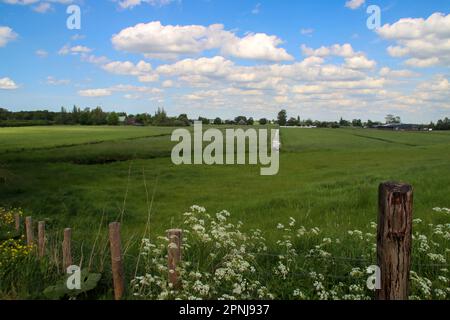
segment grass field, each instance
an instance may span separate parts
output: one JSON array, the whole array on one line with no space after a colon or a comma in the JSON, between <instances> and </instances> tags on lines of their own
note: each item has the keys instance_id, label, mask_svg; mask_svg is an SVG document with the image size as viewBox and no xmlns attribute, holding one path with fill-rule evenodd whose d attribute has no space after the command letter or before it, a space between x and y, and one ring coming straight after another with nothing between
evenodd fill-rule
<instances>
[{"instance_id":1,"label":"grass field","mask_svg":"<svg viewBox=\"0 0 450 320\"><path fill-rule=\"evenodd\" d=\"M435 207L450 207L450 132L388 132L365 129L281 129L282 150L280 156L280 170L277 176L259 176L259 166L176 166L171 163L170 154L173 144L170 140L171 128L137 127L33 127L0 129L0 206L20 207L36 219L46 219L54 230L72 226L77 245L94 240L100 223L114 220L123 213L123 237L126 244L142 238L149 211L151 237L155 237L171 227L178 227L182 222L182 213L194 204L206 207L210 212L229 211L233 222L243 221L245 231L256 227L263 231L270 246L274 245L279 238L276 225L292 217L306 228L319 227L328 237L342 237L347 230L365 230L370 222L376 221L378 184L389 179L411 183L415 191L414 217L433 224L448 223L448 218L431 211ZM352 248L348 248L343 254L352 254Z\"/></svg>"}]
</instances>

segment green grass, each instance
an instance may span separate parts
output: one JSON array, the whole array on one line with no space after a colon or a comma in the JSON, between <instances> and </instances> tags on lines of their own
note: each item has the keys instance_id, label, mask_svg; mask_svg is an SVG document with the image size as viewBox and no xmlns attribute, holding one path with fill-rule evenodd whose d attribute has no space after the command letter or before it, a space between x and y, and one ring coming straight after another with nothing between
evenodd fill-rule
<instances>
[{"instance_id":1,"label":"green grass","mask_svg":"<svg viewBox=\"0 0 450 320\"><path fill-rule=\"evenodd\" d=\"M47 219L56 232L64 227L72 227L76 244L93 242L102 217L104 224L117 218L123 210L123 239L128 244L142 237L147 219L148 208L152 205L150 224L152 236L159 235L169 228L179 226L182 219L181 214L194 204L202 205L212 212L228 209L234 221L243 220L246 229L259 228L264 231L270 244L277 240L276 225L293 217L302 225L309 227L319 226L326 235L338 237L348 230L364 229L370 221L376 221L378 184L389 179L411 183L415 191L414 217L423 219L425 223L447 223L442 216L436 216L431 210L434 206L450 207L450 132L393 132L358 129L281 129L282 148L279 174L275 176L260 176L258 166L176 166L171 163L170 154L173 145L170 141L171 128L99 127L32 127L28 128L0 128L0 206L21 207L36 219Z\"/></svg>"},{"instance_id":2,"label":"green grass","mask_svg":"<svg viewBox=\"0 0 450 320\"><path fill-rule=\"evenodd\" d=\"M261 177L257 166L176 166L171 163L170 154L172 145L169 134L169 128L40 127L35 128L0 129L0 175L6 179L0 186L0 200L3 205L21 206L37 217L47 217L68 225L82 225L87 221L94 224L104 212L111 218L120 213L128 185L129 189L125 207L125 228L134 233L147 219L147 193L151 194L155 188L152 218L152 228L159 232L177 223L180 213L193 204L200 204L212 210L227 209L250 226L271 230L275 223L273 218L285 219L291 216L308 225L318 225L334 233L341 228L358 227L375 218L377 185L384 180L397 180L411 183L415 186L416 213L417 217L428 218L428 210L435 206L449 206L450 176L450 134L444 133L385 132L372 130L332 129L303 130L299 129L285 129L281 132L283 147L280 159L280 171L277 176ZM22 132L14 138L14 148L7 148L11 135ZM24 151L18 152L4 151L12 149ZM144 173L147 190L144 186Z\"/></svg>"}]
</instances>

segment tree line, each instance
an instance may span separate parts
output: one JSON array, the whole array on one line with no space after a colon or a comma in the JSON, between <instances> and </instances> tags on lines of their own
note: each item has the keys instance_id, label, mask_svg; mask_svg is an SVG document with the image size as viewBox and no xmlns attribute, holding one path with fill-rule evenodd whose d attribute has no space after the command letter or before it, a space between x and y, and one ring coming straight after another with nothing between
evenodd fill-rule
<instances>
[{"instance_id":1,"label":"tree line","mask_svg":"<svg viewBox=\"0 0 450 320\"><path fill-rule=\"evenodd\" d=\"M70 111L63 107L57 112L45 110L31 111L22 111L14 112L0 107L0 127L13 126L54 125L102 125L169 126L176 127L185 126L189 126L195 121L184 114L177 116L168 116L166 112L163 108L158 108L154 114L145 113L135 114L128 114L124 112L106 112L100 107L81 109L75 105ZM276 120L270 120L266 118L261 118L256 120L252 117L238 116L233 119L228 119L224 120L219 117L212 119L201 117L195 120L200 121L204 124L225 125L252 125L257 124L261 125L272 124L277 124L281 126L297 126L327 128L354 127L361 127L371 128L385 124L396 124L401 123L400 117L392 115L386 115L384 123L370 120L364 121L360 119L346 120L342 118L338 121L321 121L309 119L301 119L300 116L294 117L288 117L287 111L283 109L278 114ZM450 130L450 121L447 117L436 122L421 126L436 130Z\"/></svg>"}]
</instances>

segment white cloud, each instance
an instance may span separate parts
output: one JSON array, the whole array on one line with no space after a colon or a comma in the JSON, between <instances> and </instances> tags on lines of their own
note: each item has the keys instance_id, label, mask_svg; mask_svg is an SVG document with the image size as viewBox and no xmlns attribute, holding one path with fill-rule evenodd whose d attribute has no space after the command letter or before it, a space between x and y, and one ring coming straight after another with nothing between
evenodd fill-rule
<instances>
[{"instance_id":1,"label":"white cloud","mask_svg":"<svg viewBox=\"0 0 450 320\"><path fill-rule=\"evenodd\" d=\"M38 57L42 58L46 58L48 56L48 52L42 49L40 49L35 52L35 53Z\"/></svg>"},{"instance_id":2,"label":"white cloud","mask_svg":"<svg viewBox=\"0 0 450 320\"><path fill-rule=\"evenodd\" d=\"M119 6L124 9L132 9L135 7L145 3L151 5L151 6L160 7L167 5L168 5L174 1L172 0L120 0L119 2Z\"/></svg>"},{"instance_id":3,"label":"white cloud","mask_svg":"<svg viewBox=\"0 0 450 320\"><path fill-rule=\"evenodd\" d=\"M18 85L11 79L7 77L3 78L0 78L0 89L7 90L13 90L18 88Z\"/></svg>"},{"instance_id":4,"label":"white cloud","mask_svg":"<svg viewBox=\"0 0 450 320\"><path fill-rule=\"evenodd\" d=\"M387 67L382 67L384 68L381 68L379 73L380 75L381 76L394 79L399 78L412 78L417 77L420 75L410 70L391 70L391 69Z\"/></svg>"},{"instance_id":5,"label":"white cloud","mask_svg":"<svg viewBox=\"0 0 450 320\"><path fill-rule=\"evenodd\" d=\"M323 57L332 56L348 57L352 57L356 54L355 53L351 45L347 43L342 45L338 44L335 44L329 47L323 46L317 49L313 49L306 46L307 45L302 45L301 48L304 55L309 56Z\"/></svg>"},{"instance_id":6,"label":"white cloud","mask_svg":"<svg viewBox=\"0 0 450 320\"><path fill-rule=\"evenodd\" d=\"M65 45L59 50L58 54L61 55L66 55L71 54L75 55L82 54L87 54L91 52L93 50L89 48L84 46L79 45L71 47L69 45Z\"/></svg>"},{"instance_id":7,"label":"white cloud","mask_svg":"<svg viewBox=\"0 0 450 320\"><path fill-rule=\"evenodd\" d=\"M277 47L284 42L276 36L270 36L263 33L258 33L256 34L249 34L242 38L234 37L224 43L222 47L222 53L229 56L246 59L250 59L274 61L284 61L293 60L294 58L285 51L287 50Z\"/></svg>"},{"instance_id":8,"label":"white cloud","mask_svg":"<svg viewBox=\"0 0 450 320\"><path fill-rule=\"evenodd\" d=\"M152 72L152 68L151 64L141 60L136 64L129 61L122 62L120 61L114 61L106 64L101 67L106 71L114 74L123 75L129 75L138 77L139 81L144 82L153 82L159 79L158 75Z\"/></svg>"},{"instance_id":9,"label":"white cloud","mask_svg":"<svg viewBox=\"0 0 450 320\"><path fill-rule=\"evenodd\" d=\"M365 2L365 0L348 0L347 2L346 0L345 7L346 7L351 9L354 10L362 6Z\"/></svg>"},{"instance_id":10,"label":"white cloud","mask_svg":"<svg viewBox=\"0 0 450 320\"><path fill-rule=\"evenodd\" d=\"M163 92L161 89L152 87L136 86L130 85L126 85L120 84L122 85L118 85L106 88L102 88L88 89L78 91L78 95L86 97L101 97L110 96L117 92L124 93L129 96L127 97L129 98L133 96L135 97L139 94L159 95Z\"/></svg>"},{"instance_id":11,"label":"white cloud","mask_svg":"<svg viewBox=\"0 0 450 320\"><path fill-rule=\"evenodd\" d=\"M78 91L78 93L80 96L89 97L101 97L110 96L112 95L112 91L109 89L85 89L87 90L82 90Z\"/></svg>"},{"instance_id":12,"label":"white cloud","mask_svg":"<svg viewBox=\"0 0 450 320\"><path fill-rule=\"evenodd\" d=\"M364 55L354 55L356 56L346 58L345 60L345 64L348 68L353 69L371 69L375 68L376 64L376 62L372 60L367 59Z\"/></svg>"},{"instance_id":13,"label":"white cloud","mask_svg":"<svg viewBox=\"0 0 450 320\"><path fill-rule=\"evenodd\" d=\"M52 76L48 76L46 80L46 82L47 84L56 86L59 85L66 85L70 84L71 81L67 79L56 79L56 78Z\"/></svg>"},{"instance_id":14,"label":"white cloud","mask_svg":"<svg viewBox=\"0 0 450 320\"><path fill-rule=\"evenodd\" d=\"M18 35L9 27L5 26L0 26L0 48L6 46L7 43L16 39Z\"/></svg>"},{"instance_id":15,"label":"white cloud","mask_svg":"<svg viewBox=\"0 0 450 320\"><path fill-rule=\"evenodd\" d=\"M417 67L429 67L439 65L450 66L450 13L446 16L441 13L435 13L426 19L420 18L404 18L392 24L387 24L377 29L377 33L384 39L395 41L397 45L388 47L388 52L391 56L408 58L405 63L410 66Z\"/></svg>"},{"instance_id":16,"label":"white cloud","mask_svg":"<svg viewBox=\"0 0 450 320\"><path fill-rule=\"evenodd\" d=\"M188 25L184 26L174 25L163 25L158 21L154 21L149 23L142 23L122 30L117 34L112 37L112 43L116 49L128 52L144 54L146 57L163 59L168 60L177 58L180 55L186 55L199 54L206 50L219 49L223 54L241 58L274 61L290 60L293 58L284 49L277 47L283 42L279 38L262 33L248 34L242 38L237 37L233 32L224 30L224 26L220 24L214 24L206 27L201 25Z\"/></svg>"},{"instance_id":17,"label":"white cloud","mask_svg":"<svg viewBox=\"0 0 450 320\"><path fill-rule=\"evenodd\" d=\"M256 15L260 13L261 5L261 3L257 3L254 8L253 8L251 12L252 12L252 14Z\"/></svg>"},{"instance_id":18,"label":"white cloud","mask_svg":"<svg viewBox=\"0 0 450 320\"><path fill-rule=\"evenodd\" d=\"M53 8L51 4L47 2L42 2L37 5L38 6L33 7L33 9L35 12L42 13L46 13L52 10Z\"/></svg>"},{"instance_id":19,"label":"white cloud","mask_svg":"<svg viewBox=\"0 0 450 320\"><path fill-rule=\"evenodd\" d=\"M313 32L314 34L314 29L310 28L302 28L300 31L301 34L307 36L312 36Z\"/></svg>"}]
</instances>

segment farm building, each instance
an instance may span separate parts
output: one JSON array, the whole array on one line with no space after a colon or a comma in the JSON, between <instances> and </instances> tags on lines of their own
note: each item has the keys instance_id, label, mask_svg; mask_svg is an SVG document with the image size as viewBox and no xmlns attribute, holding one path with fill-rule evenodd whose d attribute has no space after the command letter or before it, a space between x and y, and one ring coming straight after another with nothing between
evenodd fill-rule
<instances>
[{"instance_id":1,"label":"farm building","mask_svg":"<svg viewBox=\"0 0 450 320\"><path fill-rule=\"evenodd\" d=\"M384 124L386 125L381 125L373 127L373 128L383 130L403 131L417 131L421 130L421 127L419 125L413 124Z\"/></svg>"}]
</instances>

